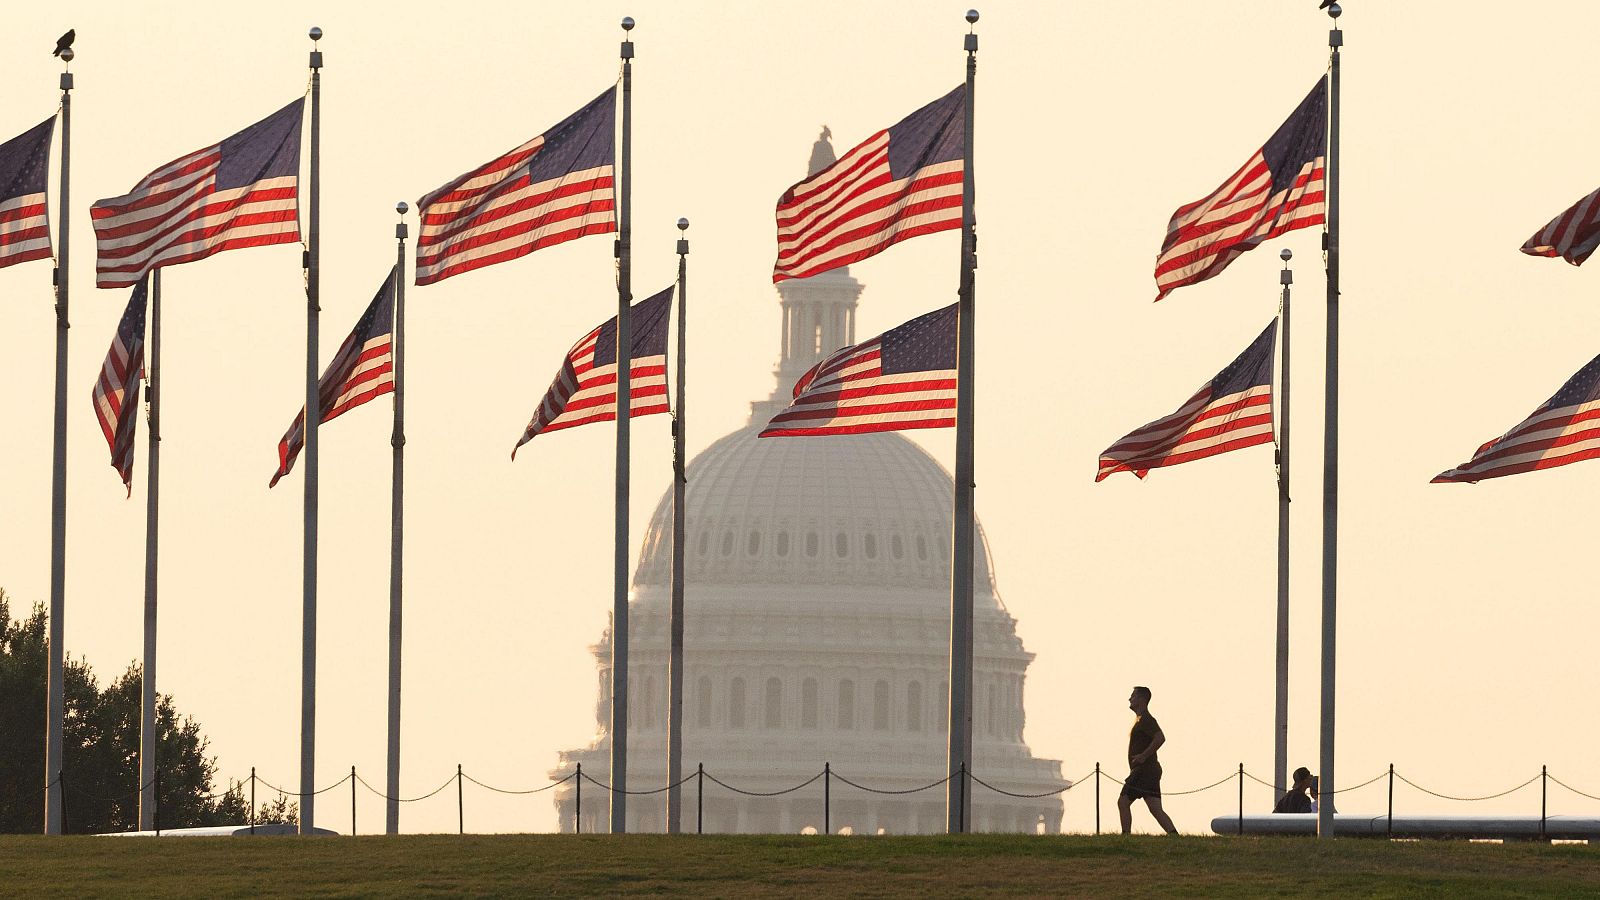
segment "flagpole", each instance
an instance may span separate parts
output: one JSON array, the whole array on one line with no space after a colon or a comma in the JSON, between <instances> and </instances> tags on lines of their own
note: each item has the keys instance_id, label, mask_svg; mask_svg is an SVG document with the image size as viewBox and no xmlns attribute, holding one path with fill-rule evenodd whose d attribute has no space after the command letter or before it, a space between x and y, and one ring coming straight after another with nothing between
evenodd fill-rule
<instances>
[{"instance_id":1,"label":"flagpole","mask_svg":"<svg viewBox=\"0 0 1600 900\"><path fill-rule=\"evenodd\" d=\"M143 666L141 676L141 722L139 756L139 830L154 831L159 800L156 791L156 772L159 737L157 730L156 710L158 583L161 322L161 269L157 268L151 273L149 332L146 375L148 405L147 511L145 576Z\"/></svg>"},{"instance_id":2,"label":"flagpole","mask_svg":"<svg viewBox=\"0 0 1600 900\"><path fill-rule=\"evenodd\" d=\"M669 655L668 764L667 824L669 833L679 833L681 829L681 789L678 784L682 776L684 642L684 603L685 581L684 557L686 502L685 446L686 436L686 258L690 248L685 234L690 223L685 217L676 221L681 234L676 247L678 256L676 408L672 426L673 446L673 513L671 594L669 613L670 650Z\"/></svg>"},{"instance_id":3,"label":"flagpole","mask_svg":"<svg viewBox=\"0 0 1600 900\"><path fill-rule=\"evenodd\" d=\"M629 635L628 578L628 534L631 397L631 158L631 61L634 55L633 44L627 37L636 23L628 16L621 22L624 33L620 54L623 64L621 141L619 150L620 186L618 205L617 275L618 309L616 324L616 456L613 632L612 636L611 797L610 822L612 834L626 832L626 790Z\"/></svg>"},{"instance_id":4,"label":"flagpole","mask_svg":"<svg viewBox=\"0 0 1600 900\"><path fill-rule=\"evenodd\" d=\"M1289 595L1290 467L1290 306L1292 271L1288 266L1293 252L1285 247L1279 254L1285 265L1280 274L1281 294L1278 336L1280 351L1277 434L1278 517L1275 703L1274 730L1274 803L1281 799L1287 788L1287 767L1289 652Z\"/></svg>"},{"instance_id":5,"label":"flagpole","mask_svg":"<svg viewBox=\"0 0 1600 900\"><path fill-rule=\"evenodd\" d=\"M394 381L393 430L391 441L393 452L392 469L389 668L387 724L386 834L398 834L399 825L401 684L403 596L402 575L403 560L404 416L404 337L405 247L408 231L404 218L409 206L402 200L394 207L402 220L395 225L397 253L393 287L394 294L393 351Z\"/></svg>"},{"instance_id":6,"label":"flagpole","mask_svg":"<svg viewBox=\"0 0 1600 900\"><path fill-rule=\"evenodd\" d=\"M963 44L967 55L966 77L962 223L958 339L958 380L953 515L953 542L951 584L950 718L948 732L947 830L952 833L966 832L970 826L970 777L972 770L973 631L974 473L974 429L975 291L976 245L974 202L975 197L973 156L976 54L978 47L977 35L970 30L980 16L974 9L964 15L970 27Z\"/></svg>"},{"instance_id":7,"label":"flagpole","mask_svg":"<svg viewBox=\"0 0 1600 900\"><path fill-rule=\"evenodd\" d=\"M1327 298L1323 526L1321 702L1321 725L1318 818L1318 837L1334 838L1333 796L1335 789L1335 694L1336 680L1338 428L1339 185L1339 158L1340 52L1343 42L1337 20L1343 10L1334 2L1327 9L1334 26L1329 32L1330 68L1328 157L1326 161L1327 179L1327 217L1326 248Z\"/></svg>"},{"instance_id":8,"label":"flagpole","mask_svg":"<svg viewBox=\"0 0 1600 900\"><path fill-rule=\"evenodd\" d=\"M58 204L58 250L56 275L56 361L52 477L49 654L45 782L45 834L63 833L63 808L61 780L65 706L64 689L64 587L65 565L67 434L66 426L69 311L69 211L71 94L74 84L70 70L60 73L61 105L61 168ZM75 55L69 46L59 53L64 64L69 64Z\"/></svg>"},{"instance_id":9,"label":"flagpole","mask_svg":"<svg viewBox=\"0 0 1600 900\"><path fill-rule=\"evenodd\" d=\"M318 393L319 231L320 70L323 63L321 51L316 48L323 31L315 26L308 33L314 44L308 61L311 72L311 118L309 148L309 207L306 261L307 323L305 406L303 415L304 455L306 477L304 499L301 735L299 833L314 833L315 771L316 658L318 483L317 437L321 411Z\"/></svg>"}]
</instances>

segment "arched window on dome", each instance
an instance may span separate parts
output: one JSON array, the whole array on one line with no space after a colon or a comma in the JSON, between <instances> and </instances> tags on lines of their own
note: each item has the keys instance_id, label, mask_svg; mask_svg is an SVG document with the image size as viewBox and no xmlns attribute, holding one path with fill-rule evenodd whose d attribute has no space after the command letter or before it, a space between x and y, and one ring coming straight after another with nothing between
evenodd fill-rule
<instances>
[{"instance_id":1,"label":"arched window on dome","mask_svg":"<svg viewBox=\"0 0 1600 900\"><path fill-rule=\"evenodd\" d=\"M640 697L641 709L641 727L645 729L651 729L655 727L655 720L656 702L655 691L656 683L653 675L647 675L644 679L643 690Z\"/></svg>"},{"instance_id":2,"label":"arched window on dome","mask_svg":"<svg viewBox=\"0 0 1600 900\"><path fill-rule=\"evenodd\" d=\"M814 678L805 678L802 683L801 710L801 728L814 729L818 726L817 708L818 704L818 681Z\"/></svg>"},{"instance_id":3,"label":"arched window on dome","mask_svg":"<svg viewBox=\"0 0 1600 900\"><path fill-rule=\"evenodd\" d=\"M875 534L869 533L864 536L864 550L865 556L869 559L877 559L877 540Z\"/></svg>"},{"instance_id":4,"label":"arched window on dome","mask_svg":"<svg viewBox=\"0 0 1600 900\"><path fill-rule=\"evenodd\" d=\"M947 682L941 682L936 697L936 729L939 734L947 732L949 713L949 697L948 686Z\"/></svg>"},{"instance_id":5,"label":"arched window on dome","mask_svg":"<svg viewBox=\"0 0 1600 900\"><path fill-rule=\"evenodd\" d=\"M704 557L708 555L709 551L710 535L710 531L701 531L698 543L698 555Z\"/></svg>"},{"instance_id":6,"label":"arched window on dome","mask_svg":"<svg viewBox=\"0 0 1600 900\"><path fill-rule=\"evenodd\" d=\"M817 557L819 546L819 541L817 533L813 531L807 534L806 543L806 555L809 557Z\"/></svg>"},{"instance_id":7,"label":"arched window on dome","mask_svg":"<svg viewBox=\"0 0 1600 900\"><path fill-rule=\"evenodd\" d=\"M998 734L997 712L998 708L995 683L991 682L986 687L986 731L989 735L993 736Z\"/></svg>"},{"instance_id":8,"label":"arched window on dome","mask_svg":"<svg viewBox=\"0 0 1600 900\"><path fill-rule=\"evenodd\" d=\"M776 552L779 557L787 557L790 549L790 536L787 530L780 531L776 539Z\"/></svg>"},{"instance_id":9,"label":"arched window on dome","mask_svg":"<svg viewBox=\"0 0 1600 900\"><path fill-rule=\"evenodd\" d=\"M759 554L761 548L762 538L760 531L754 529L750 531L747 542L747 555L751 556L755 556Z\"/></svg>"},{"instance_id":10,"label":"arched window on dome","mask_svg":"<svg viewBox=\"0 0 1600 900\"><path fill-rule=\"evenodd\" d=\"M891 540L891 555L894 560L901 560L904 556L904 545L902 536L898 533L892 535Z\"/></svg>"},{"instance_id":11,"label":"arched window on dome","mask_svg":"<svg viewBox=\"0 0 1600 900\"><path fill-rule=\"evenodd\" d=\"M852 730L855 726L854 708L855 694L855 686L853 681L849 679L839 681L838 690L838 700L836 712L836 728L843 730Z\"/></svg>"},{"instance_id":12,"label":"arched window on dome","mask_svg":"<svg viewBox=\"0 0 1600 900\"><path fill-rule=\"evenodd\" d=\"M742 729L745 725L746 705L746 689L745 680L741 677L734 677L730 684L728 711L728 719L729 727Z\"/></svg>"},{"instance_id":13,"label":"arched window on dome","mask_svg":"<svg viewBox=\"0 0 1600 900\"><path fill-rule=\"evenodd\" d=\"M848 535L843 532L836 533L835 546L836 556L842 558L848 556L849 546Z\"/></svg>"},{"instance_id":14,"label":"arched window on dome","mask_svg":"<svg viewBox=\"0 0 1600 900\"><path fill-rule=\"evenodd\" d=\"M907 711L906 720L908 729L913 732L921 732L923 728L923 695L922 686L919 681L911 681L907 689Z\"/></svg>"},{"instance_id":15,"label":"arched window on dome","mask_svg":"<svg viewBox=\"0 0 1600 900\"><path fill-rule=\"evenodd\" d=\"M874 698L873 729L879 731L885 731L890 729L891 710L890 689L887 681L879 680L874 684Z\"/></svg>"},{"instance_id":16,"label":"arched window on dome","mask_svg":"<svg viewBox=\"0 0 1600 900\"><path fill-rule=\"evenodd\" d=\"M919 560L927 560L928 556L926 538L922 535L917 535L916 542L917 555Z\"/></svg>"},{"instance_id":17,"label":"arched window on dome","mask_svg":"<svg viewBox=\"0 0 1600 900\"><path fill-rule=\"evenodd\" d=\"M732 555L734 547L734 533L730 530L726 530L722 536L721 551L722 556L727 557Z\"/></svg>"},{"instance_id":18,"label":"arched window on dome","mask_svg":"<svg viewBox=\"0 0 1600 900\"><path fill-rule=\"evenodd\" d=\"M697 694L697 726L709 728L712 724L712 680L708 677L703 676L698 679Z\"/></svg>"},{"instance_id":19,"label":"arched window on dome","mask_svg":"<svg viewBox=\"0 0 1600 900\"><path fill-rule=\"evenodd\" d=\"M768 677L765 686L765 705L764 726L769 729L780 729L782 725L782 708L783 694L781 681L776 677Z\"/></svg>"}]
</instances>

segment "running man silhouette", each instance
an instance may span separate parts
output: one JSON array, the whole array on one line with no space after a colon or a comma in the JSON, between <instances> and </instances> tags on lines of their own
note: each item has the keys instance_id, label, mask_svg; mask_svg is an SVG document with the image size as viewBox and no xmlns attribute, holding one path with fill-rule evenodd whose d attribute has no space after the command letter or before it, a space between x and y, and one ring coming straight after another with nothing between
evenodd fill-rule
<instances>
[{"instance_id":1,"label":"running man silhouette","mask_svg":"<svg viewBox=\"0 0 1600 900\"><path fill-rule=\"evenodd\" d=\"M1122 834L1131 833L1132 807L1134 800L1143 799L1154 818L1168 834L1177 835L1177 830L1162 807L1160 784L1162 770L1156 754L1166 739L1156 719L1149 713L1148 705L1152 695L1149 687L1135 686L1129 698L1129 707L1137 716L1130 733L1128 755L1130 772L1118 797L1118 807Z\"/></svg>"}]
</instances>

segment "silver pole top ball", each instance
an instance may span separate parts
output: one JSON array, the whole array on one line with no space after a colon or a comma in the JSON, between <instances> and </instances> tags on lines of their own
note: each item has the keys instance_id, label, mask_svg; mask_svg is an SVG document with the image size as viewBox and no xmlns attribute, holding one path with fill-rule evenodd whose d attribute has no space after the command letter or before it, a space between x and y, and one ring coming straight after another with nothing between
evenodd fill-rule
<instances>
[{"instance_id":1,"label":"silver pole top ball","mask_svg":"<svg viewBox=\"0 0 1600 900\"><path fill-rule=\"evenodd\" d=\"M621 22L621 26L624 31L631 31L635 25L635 20L631 17L624 17Z\"/></svg>"},{"instance_id":2,"label":"silver pole top ball","mask_svg":"<svg viewBox=\"0 0 1600 900\"><path fill-rule=\"evenodd\" d=\"M965 14L965 20L970 24L975 24L979 19L979 12L974 9L969 9Z\"/></svg>"},{"instance_id":3,"label":"silver pole top ball","mask_svg":"<svg viewBox=\"0 0 1600 900\"><path fill-rule=\"evenodd\" d=\"M1342 7L1336 2L1330 4L1327 9L1329 17L1336 19L1340 17L1342 13Z\"/></svg>"},{"instance_id":4,"label":"silver pole top ball","mask_svg":"<svg viewBox=\"0 0 1600 900\"><path fill-rule=\"evenodd\" d=\"M677 228L681 231L686 231L690 224L689 219L680 217L677 221Z\"/></svg>"},{"instance_id":5,"label":"silver pole top ball","mask_svg":"<svg viewBox=\"0 0 1600 900\"><path fill-rule=\"evenodd\" d=\"M59 56L64 63L69 63L74 59L75 55L74 51L69 47L61 50Z\"/></svg>"},{"instance_id":6,"label":"silver pole top ball","mask_svg":"<svg viewBox=\"0 0 1600 900\"><path fill-rule=\"evenodd\" d=\"M308 30L308 35L313 42L318 42L323 35L323 30L319 27L313 26Z\"/></svg>"},{"instance_id":7,"label":"silver pole top ball","mask_svg":"<svg viewBox=\"0 0 1600 900\"><path fill-rule=\"evenodd\" d=\"M1285 248L1280 251L1280 257L1283 261L1287 262L1292 259L1293 254L1291 250L1287 248Z\"/></svg>"},{"instance_id":8,"label":"silver pole top ball","mask_svg":"<svg viewBox=\"0 0 1600 900\"><path fill-rule=\"evenodd\" d=\"M409 210L409 206L404 200L396 203L395 210L399 215L404 216Z\"/></svg>"}]
</instances>

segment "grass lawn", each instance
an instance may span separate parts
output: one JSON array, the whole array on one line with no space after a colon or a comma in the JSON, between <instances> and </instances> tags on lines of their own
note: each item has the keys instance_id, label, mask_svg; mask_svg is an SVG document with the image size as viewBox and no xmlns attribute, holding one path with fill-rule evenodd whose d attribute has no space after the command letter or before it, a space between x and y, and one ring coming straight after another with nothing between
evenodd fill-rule
<instances>
[{"instance_id":1,"label":"grass lawn","mask_svg":"<svg viewBox=\"0 0 1600 900\"><path fill-rule=\"evenodd\" d=\"M1321 842L1305 838L1017 836L915 837L687 836L431 835L394 837L128 838L0 836L0 896L222 897L273 894L315 897L478 895L671 894L721 896L882 896L1023 895L1232 897L1236 896L1600 896L1600 846L1356 840Z\"/></svg>"}]
</instances>

